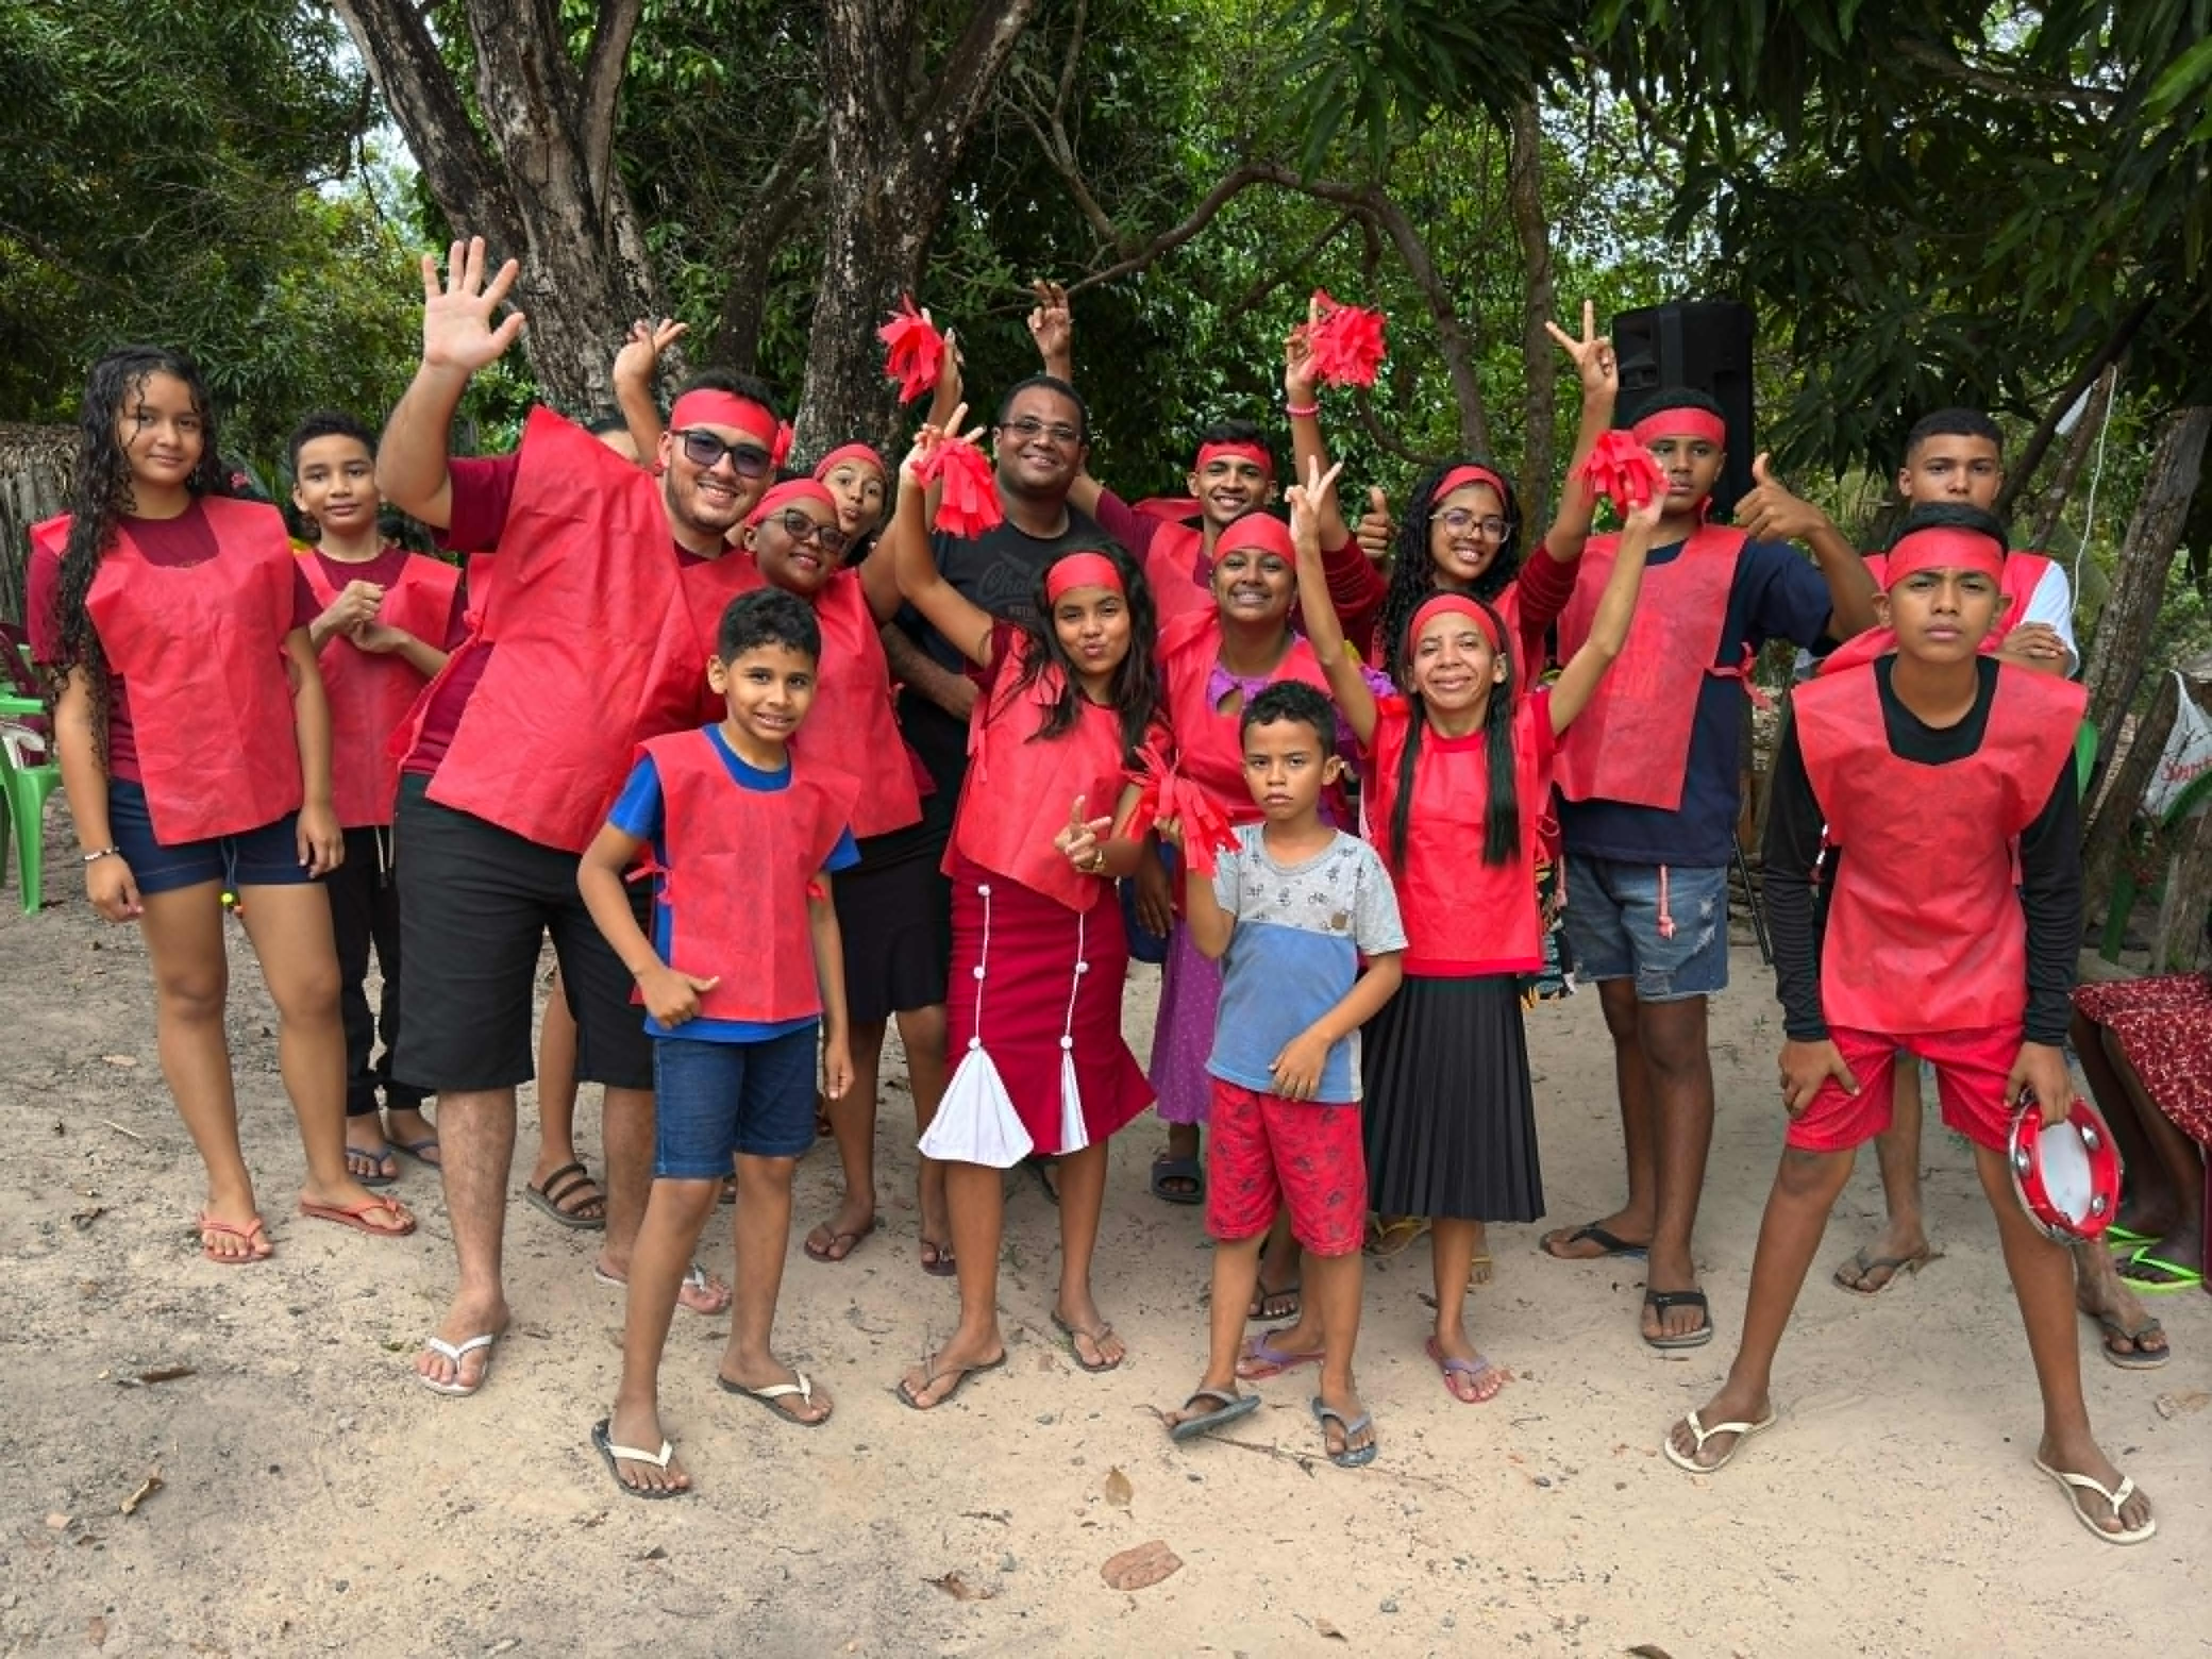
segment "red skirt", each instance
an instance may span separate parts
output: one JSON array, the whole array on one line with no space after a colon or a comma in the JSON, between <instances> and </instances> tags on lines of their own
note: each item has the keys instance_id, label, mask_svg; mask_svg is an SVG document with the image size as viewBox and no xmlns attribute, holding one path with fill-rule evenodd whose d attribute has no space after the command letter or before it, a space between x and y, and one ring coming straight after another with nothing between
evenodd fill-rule
<instances>
[{"instance_id":1,"label":"red skirt","mask_svg":"<svg viewBox=\"0 0 2212 1659\"><path fill-rule=\"evenodd\" d=\"M1061 1063L1064 1036L1070 1041L1088 1140L1098 1145L1142 1112L1154 1096L1121 1031L1121 1003L1129 956L1120 908L1102 883L1102 900L1084 914L975 864L956 851L952 854L952 959L947 997L949 1054L956 1063L979 1036L1038 1155L1052 1156L1061 1150Z\"/></svg>"}]
</instances>

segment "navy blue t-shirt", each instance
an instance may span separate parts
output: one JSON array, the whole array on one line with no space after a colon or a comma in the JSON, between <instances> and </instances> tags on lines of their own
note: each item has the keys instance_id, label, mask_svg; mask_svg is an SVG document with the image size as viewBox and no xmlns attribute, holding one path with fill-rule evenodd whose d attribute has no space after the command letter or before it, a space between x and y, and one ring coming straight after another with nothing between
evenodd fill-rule
<instances>
[{"instance_id":1,"label":"navy blue t-shirt","mask_svg":"<svg viewBox=\"0 0 2212 1659\"><path fill-rule=\"evenodd\" d=\"M1566 851L1626 863L1704 867L1724 866L1733 857L1735 825L1739 813L1741 725L1747 698L1739 680L1708 676L1700 687L1680 806L1674 811L1601 800L1560 803L1560 826ZM1820 571L1789 544L1749 542L1740 551L1714 666L1733 668L1741 661L1747 647L1755 650L1777 637L1808 647L1823 635L1833 606ZM1650 554L1646 567L1667 565L1686 544L1679 543Z\"/></svg>"}]
</instances>

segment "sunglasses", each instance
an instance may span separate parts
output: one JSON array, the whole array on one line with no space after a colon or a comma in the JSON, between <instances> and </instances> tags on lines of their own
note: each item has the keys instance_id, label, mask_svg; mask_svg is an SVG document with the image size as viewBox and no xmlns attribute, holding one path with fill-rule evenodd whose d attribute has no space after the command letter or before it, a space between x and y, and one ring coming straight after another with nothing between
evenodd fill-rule
<instances>
[{"instance_id":1,"label":"sunglasses","mask_svg":"<svg viewBox=\"0 0 2212 1659\"><path fill-rule=\"evenodd\" d=\"M714 467L726 454L738 477L756 479L768 475L773 463L769 452L750 442L726 442L710 431L696 428L683 429L674 434L686 460L704 471Z\"/></svg>"},{"instance_id":2,"label":"sunglasses","mask_svg":"<svg viewBox=\"0 0 2212 1659\"><path fill-rule=\"evenodd\" d=\"M779 525L787 537L795 544L811 541L832 556L842 555L853 538L835 525L817 522L799 509L791 507L775 514L770 521Z\"/></svg>"}]
</instances>

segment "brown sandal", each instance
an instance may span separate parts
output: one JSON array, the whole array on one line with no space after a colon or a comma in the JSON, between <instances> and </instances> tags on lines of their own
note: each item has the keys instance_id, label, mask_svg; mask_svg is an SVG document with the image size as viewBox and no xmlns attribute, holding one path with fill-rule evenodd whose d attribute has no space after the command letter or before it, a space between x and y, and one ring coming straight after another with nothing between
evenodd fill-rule
<instances>
[{"instance_id":1,"label":"brown sandal","mask_svg":"<svg viewBox=\"0 0 2212 1659\"><path fill-rule=\"evenodd\" d=\"M550 1174L543 1188L527 1182L525 1192L529 1201L559 1224L575 1231L599 1231L605 1229L606 1197L603 1189L580 1163L569 1163ZM592 1206L597 1206L597 1213L586 1213Z\"/></svg>"}]
</instances>

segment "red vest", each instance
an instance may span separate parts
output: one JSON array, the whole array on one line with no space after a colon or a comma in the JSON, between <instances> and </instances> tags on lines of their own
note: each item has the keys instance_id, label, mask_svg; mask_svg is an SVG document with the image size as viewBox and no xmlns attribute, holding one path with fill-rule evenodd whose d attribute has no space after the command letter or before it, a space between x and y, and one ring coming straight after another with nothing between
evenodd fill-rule
<instances>
[{"instance_id":1,"label":"red vest","mask_svg":"<svg viewBox=\"0 0 2212 1659\"><path fill-rule=\"evenodd\" d=\"M1486 734L1449 741L1425 730L1416 763L1404 869L1393 862L1393 829L1401 769L1410 729L1408 702L1395 696L1380 700L1366 811L1368 835L1394 878L1408 940L1404 969L1410 974L1442 978L1534 971L1543 965L1536 870L1540 825L1550 799L1549 760L1553 750L1547 696L1516 699L1513 713L1514 779L1522 832L1516 857L1501 866L1483 861L1489 789Z\"/></svg>"},{"instance_id":2,"label":"red vest","mask_svg":"<svg viewBox=\"0 0 2212 1659\"><path fill-rule=\"evenodd\" d=\"M1159 647L1164 704L1173 737L1178 772L1205 787L1237 824L1257 822L1265 815L1252 799L1245 780L1239 714L1217 710L1207 696L1207 684L1218 659L1222 636L1217 611L1191 613L1162 633ZM1331 696L1327 678L1307 641L1293 635L1290 649L1270 677L1270 682L1297 679Z\"/></svg>"},{"instance_id":3,"label":"red vest","mask_svg":"<svg viewBox=\"0 0 2212 1659\"><path fill-rule=\"evenodd\" d=\"M1982 744L1972 756L1933 768L1898 758L1887 740L1875 667L1870 664L1796 687L1793 714L1809 781L1826 820L1826 842L1843 850L1828 905L1822 950L1822 1011L1831 1024L1888 1036L2018 1024L2027 1000L2027 924L2014 881L2014 842L2044 805L2051 783L2071 753L2087 694L2075 684L2002 664Z\"/></svg>"},{"instance_id":4,"label":"red vest","mask_svg":"<svg viewBox=\"0 0 2212 1659\"><path fill-rule=\"evenodd\" d=\"M1164 629L1172 619L1195 611L1213 611L1218 605L1210 586L1202 527L1182 523L1162 524L1155 530L1144 554L1144 572L1153 598L1158 625Z\"/></svg>"},{"instance_id":5,"label":"red vest","mask_svg":"<svg viewBox=\"0 0 2212 1659\"><path fill-rule=\"evenodd\" d=\"M1993 653L2002 647L2005 636L2025 620L2028 606L2045 574L2051 568L2053 561L2039 554L2015 550L2007 555L2001 569L2000 592L2012 601L2002 617L2001 628L1991 629L1978 648L1984 654ZM1866 553L1863 559L1877 589L1886 588L1887 554Z\"/></svg>"},{"instance_id":6,"label":"red vest","mask_svg":"<svg viewBox=\"0 0 2212 1659\"><path fill-rule=\"evenodd\" d=\"M259 829L301 807L304 793L291 684L283 645L296 617L295 562L283 520L273 507L253 502L207 495L199 500L216 538L216 556L198 566L167 567L149 563L123 527L101 560L86 603L106 659L125 686L149 813L158 842L167 847ZM65 547L70 520L65 514L33 527L31 538L58 552Z\"/></svg>"},{"instance_id":7,"label":"red vest","mask_svg":"<svg viewBox=\"0 0 2212 1659\"><path fill-rule=\"evenodd\" d=\"M398 776L398 759L388 752L392 735L404 722L427 680L402 653L365 652L341 635L326 640L318 657L331 710L334 802L342 828L385 826L392 823ZM410 556L399 579L387 587L376 619L442 649L461 571L428 556ZM319 604L328 608L343 592L311 548L299 554L300 567Z\"/></svg>"},{"instance_id":8,"label":"red vest","mask_svg":"<svg viewBox=\"0 0 2212 1659\"><path fill-rule=\"evenodd\" d=\"M889 669L879 632L857 570L838 570L811 600L823 641L814 702L793 740L793 749L866 782L849 826L857 838L866 839L910 826L921 819L921 791L896 720ZM767 585L751 556L735 552L709 565L685 568L686 592L713 606L711 621L695 603L694 619L704 647L702 660L716 651L720 613L728 598L709 598L705 573L713 573L736 594ZM720 720L725 710L708 689L705 693L708 718Z\"/></svg>"},{"instance_id":9,"label":"red vest","mask_svg":"<svg viewBox=\"0 0 2212 1659\"><path fill-rule=\"evenodd\" d=\"M464 568L466 603L464 617L464 629L471 635L477 632L497 570L497 559L482 552L472 552L467 556Z\"/></svg>"},{"instance_id":10,"label":"red vest","mask_svg":"<svg viewBox=\"0 0 2212 1659\"><path fill-rule=\"evenodd\" d=\"M693 715L706 670L678 581L678 562L658 481L568 421L541 407L530 414L489 592L472 604L483 641L495 647L428 790L429 798L548 847L580 853L605 820L639 741L685 726ZM410 747L431 699L422 697L401 746Z\"/></svg>"},{"instance_id":11,"label":"red vest","mask_svg":"<svg viewBox=\"0 0 2212 1659\"><path fill-rule=\"evenodd\" d=\"M1702 525L1672 561L1647 568L1623 648L1583 711L1560 738L1556 770L1561 791L1569 800L1605 800L1674 811L1680 805L1699 695L1706 677L1731 672L1716 668L1735 568L1747 538L1741 531ZM1617 536L1591 537L1583 553L1573 594L1559 622L1560 659L1567 662L1586 640L1613 563Z\"/></svg>"},{"instance_id":12,"label":"red vest","mask_svg":"<svg viewBox=\"0 0 2212 1659\"><path fill-rule=\"evenodd\" d=\"M1086 818L1114 815L1126 780L1121 732L1116 712L1081 699L1078 720L1066 733L1048 739L1036 735L1062 682L1057 668L1048 667L1027 688L1013 690L1020 666L1009 652L994 663L994 684L979 696L970 723L969 763L956 817L951 851L1081 913L1088 910L1111 885L1098 877L1077 872L1054 843L1078 795L1084 797Z\"/></svg>"},{"instance_id":13,"label":"red vest","mask_svg":"<svg viewBox=\"0 0 2212 1659\"><path fill-rule=\"evenodd\" d=\"M860 781L793 756L790 781L782 791L755 791L736 781L709 732L692 729L647 739L639 750L654 763L662 793L664 862L657 898L670 913L665 960L673 969L721 981L701 997L701 1018L767 1024L808 1018L822 1011L810 932L809 890L847 827Z\"/></svg>"}]
</instances>

